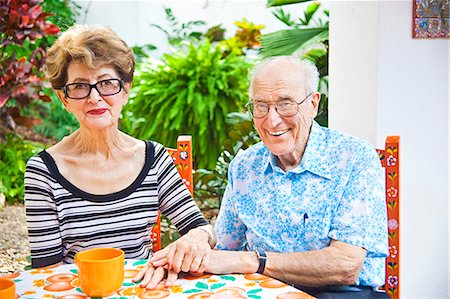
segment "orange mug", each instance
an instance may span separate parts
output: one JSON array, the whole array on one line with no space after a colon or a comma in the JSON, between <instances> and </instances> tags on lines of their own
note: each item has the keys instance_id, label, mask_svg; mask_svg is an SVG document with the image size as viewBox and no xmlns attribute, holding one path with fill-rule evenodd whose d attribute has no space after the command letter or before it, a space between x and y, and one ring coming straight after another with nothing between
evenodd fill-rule
<instances>
[{"instance_id":1,"label":"orange mug","mask_svg":"<svg viewBox=\"0 0 450 299\"><path fill-rule=\"evenodd\" d=\"M84 293L90 297L106 297L111 295L122 286L124 278L124 253L122 250L114 248L96 248L78 252L75 256L75 263L78 268L78 274L79 286Z\"/></svg>"},{"instance_id":2,"label":"orange mug","mask_svg":"<svg viewBox=\"0 0 450 299\"><path fill-rule=\"evenodd\" d=\"M15 287L15 282L9 279L5 278L0 278L0 298L3 299L14 299L16 298Z\"/></svg>"}]
</instances>

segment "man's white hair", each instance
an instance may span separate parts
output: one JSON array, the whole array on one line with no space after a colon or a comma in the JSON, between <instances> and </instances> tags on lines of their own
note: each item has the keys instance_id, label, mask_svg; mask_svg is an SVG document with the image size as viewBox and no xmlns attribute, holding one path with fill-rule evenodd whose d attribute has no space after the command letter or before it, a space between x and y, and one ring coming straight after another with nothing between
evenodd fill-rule
<instances>
[{"instance_id":1,"label":"man's white hair","mask_svg":"<svg viewBox=\"0 0 450 299\"><path fill-rule=\"evenodd\" d=\"M318 90L319 77L319 73L317 68L314 64L307 60L303 60L293 56L273 56L265 59L254 67L250 78L249 95L251 99L253 96L253 83L255 78L261 70L276 64L281 63L287 63L296 67L300 78L300 74L304 75L306 91L307 95Z\"/></svg>"}]
</instances>

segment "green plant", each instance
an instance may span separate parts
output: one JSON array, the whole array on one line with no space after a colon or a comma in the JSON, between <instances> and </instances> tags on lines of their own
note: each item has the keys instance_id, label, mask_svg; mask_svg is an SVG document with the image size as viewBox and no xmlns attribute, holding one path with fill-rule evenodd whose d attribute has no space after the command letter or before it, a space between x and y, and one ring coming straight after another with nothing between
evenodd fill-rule
<instances>
[{"instance_id":1,"label":"green plant","mask_svg":"<svg viewBox=\"0 0 450 299\"><path fill-rule=\"evenodd\" d=\"M147 120L129 132L139 138L156 140L167 146L174 146L178 135L183 134L193 134L193 149L197 167L213 168L220 153L220 145L226 137L226 126L225 117L228 112L242 110L247 98L248 78L248 71L251 65L244 57L231 54L223 58L220 48L212 45L207 38L198 44L191 44L185 49L179 49L172 54L165 54L160 63L150 58L144 61L137 68L134 85L130 93L130 100L125 109L133 114L134 119L142 118Z\"/></svg>"},{"instance_id":2,"label":"green plant","mask_svg":"<svg viewBox=\"0 0 450 299\"><path fill-rule=\"evenodd\" d=\"M205 32L205 37L209 39L212 42L216 42L224 40L224 36L226 29L220 24L219 24L208 29L206 33Z\"/></svg>"},{"instance_id":3,"label":"green plant","mask_svg":"<svg viewBox=\"0 0 450 299\"><path fill-rule=\"evenodd\" d=\"M69 0L44 0L42 6L44 11L51 14L47 19L48 21L57 26L62 30L60 31L65 31L76 23L76 18L79 14L79 9L81 8L75 1Z\"/></svg>"},{"instance_id":4,"label":"green plant","mask_svg":"<svg viewBox=\"0 0 450 299\"><path fill-rule=\"evenodd\" d=\"M206 24L204 21L198 20L194 21L190 21L186 23L180 23L175 16L170 8L164 8L166 16L167 21L169 22L169 26L170 30L167 30L163 27L157 24L152 24L150 25L157 28L166 34L168 41L170 45L177 45L184 41L199 41L203 37L203 33L199 31L195 31L194 27L202 26Z\"/></svg>"},{"instance_id":5,"label":"green plant","mask_svg":"<svg viewBox=\"0 0 450 299\"><path fill-rule=\"evenodd\" d=\"M9 203L24 201L24 187L23 183L26 164L29 158L44 149L44 145L24 140L21 136L9 132L5 137L5 141L1 142L0 151L0 193L4 194L8 202Z\"/></svg>"},{"instance_id":6,"label":"green plant","mask_svg":"<svg viewBox=\"0 0 450 299\"><path fill-rule=\"evenodd\" d=\"M244 17L242 21L235 21L234 23L238 28L235 35L235 38L242 43L243 47L250 49L260 47L259 37L261 36L261 29L265 28L265 25L259 24L261 25L256 25L252 22L247 21Z\"/></svg>"},{"instance_id":7,"label":"green plant","mask_svg":"<svg viewBox=\"0 0 450 299\"><path fill-rule=\"evenodd\" d=\"M139 46L133 46L132 48L136 62L136 64L138 64L147 57L149 57L152 51L156 50L158 48L157 47L151 44L145 44L147 45Z\"/></svg>"},{"instance_id":8,"label":"green plant","mask_svg":"<svg viewBox=\"0 0 450 299\"><path fill-rule=\"evenodd\" d=\"M45 102L49 102L53 91L45 90L46 82L43 72L45 60L45 51L55 40L60 28L64 30L73 24L78 6L70 0L48 0L44 2L37 0L0 0L0 17L2 21L0 25L1 32L0 37L1 44L0 53L0 72L1 76L0 85L0 128L0 137L14 129L16 124L32 127L39 123L42 117L40 112L44 111L46 106Z\"/></svg>"},{"instance_id":9,"label":"green plant","mask_svg":"<svg viewBox=\"0 0 450 299\"><path fill-rule=\"evenodd\" d=\"M260 38L262 46L261 54L265 57L283 55L290 55L299 49L307 47L328 40L329 32L329 24L328 20L324 21L320 18L316 20L314 17L319 10L321 5L317 2L314 2L305 9L303 18L301 17L297 20L293 20L290 14L285 12L281 7L272 14L292 29L281 30L271 33L263 35ZM287 1L268 1L268 6L281 6L287 4L292 4L307 1L298 1L291 0ZM327 18L329 13L325 9L324 13Z\"/></svg>"},{"instance_id":10,"label":"green plant","mask_svg":"<svg viewBox=\"0 0 450 299\"><path fill-rule=\"evenodd\" d=\"M197 169L194 174L195 194L195 199L204 213L208 210L218 210L228 181L227 177L228 173L229 164L240 151L244 150L260 141L259 134L254 130L252 117L248 113L232 112L227 115L227 122L230 126L228 133L228 138L223 141L221 148L221 153L213 170L203 169Z\"/></svg>"},{"instance_id":11,"label":"green plant","mask_svg":"<svg viewBox=\"0 0 450 299\"><path fill-rule=\"evenodd\" d=\"M264 25L255 25L254 23L247 21L245 18L241 21L235 21L234 23L238 28L234 36L230 38L220 41L218 45L222 50L224 57L232 53L236 55L244 55L247 49L257 49L260 47L259 38L261 34L260 30L264 28Z\"/></svg>"}]
</instances>

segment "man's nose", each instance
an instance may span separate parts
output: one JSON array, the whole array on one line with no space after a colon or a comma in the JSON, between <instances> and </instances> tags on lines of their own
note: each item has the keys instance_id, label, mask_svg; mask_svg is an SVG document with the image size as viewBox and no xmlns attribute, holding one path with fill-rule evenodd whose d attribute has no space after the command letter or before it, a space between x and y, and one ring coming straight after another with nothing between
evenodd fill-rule
<instances>
[{"instance_id":1,"label":"man's nose","mask_svg":"<svg viewBox=\"0 0 450 299\"><path fill-rule=\"evenodd\" d=\"M271 126L275 127L277 125L282 121L281 115L276 111L276 107L273 105L272 104L269 108L269 110L267 116L266 115L267 120Z\"/></svg>"}]
</instances>

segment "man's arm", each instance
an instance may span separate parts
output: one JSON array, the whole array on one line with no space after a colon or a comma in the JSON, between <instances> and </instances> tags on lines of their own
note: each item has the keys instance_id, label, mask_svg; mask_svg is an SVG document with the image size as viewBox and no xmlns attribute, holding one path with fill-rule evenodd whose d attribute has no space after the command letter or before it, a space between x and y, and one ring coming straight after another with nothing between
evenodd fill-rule
<instances>
[{"instance_id":1,"label":"man's arm","mask_svg":"<svg viewBox=\"0 0 450 299\"><path fill-rule=\"evenodd\" d=\"M343 242L332 240L331 245L320 250L315 250L306 252L284 253L266 252L267 256L266 266L263 274L280 280L290 284L318 287L328 285L352 285L358 280L358 276L363 264L366 254L366 250L360 247L347 244ZM213 250L210 262L205 271L217 274L234 273L253 273L257 271L259 264L259 260L255 252L251 251L219 251Z\"/></svg>"}]
</instances>

